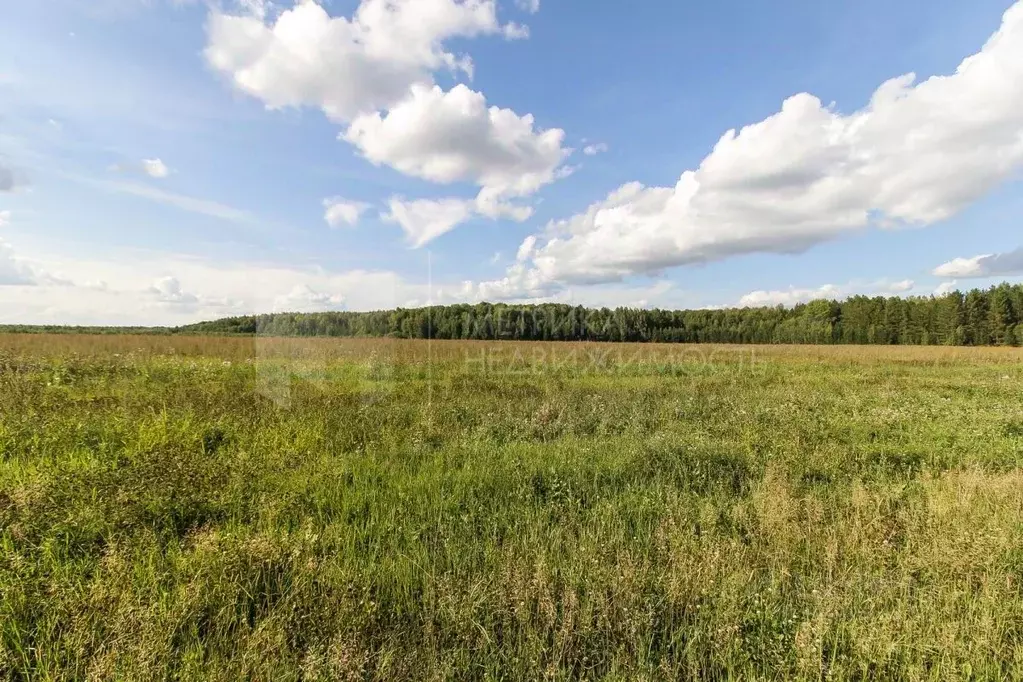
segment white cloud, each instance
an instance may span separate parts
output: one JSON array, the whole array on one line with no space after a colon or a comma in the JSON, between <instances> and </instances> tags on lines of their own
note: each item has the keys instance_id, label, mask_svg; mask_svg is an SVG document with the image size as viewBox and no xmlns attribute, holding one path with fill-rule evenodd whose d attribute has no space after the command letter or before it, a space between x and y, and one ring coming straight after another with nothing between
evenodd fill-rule
<instances>
[{"instance_id":1,"label":"white cloud","mask_svg":"<svg viewBox=\"0 0 1023 682\"><path fill-rule=\"evenodd\" d=\"M738 303L739 307L759 307L783 305L787 307L817 299L837 299L843 297L842 289L835 285L828 284L814 289L796 289L767 291L763 290L751 292L741 297Z\"/></svg>"},{"instance_id":2,"label":"white cloud","mask_svg":"<svg viewBox=\"0 0 1023 682\"><path fill-rule=\"evenodd\" d=\"M476 297L482 300L505 300L544 299L550 297L561 290L557 288L549 281L543 279L535 269L529 269L525 263L517 262L507 268L505 277L495 280L481 282L475 287Z\"/></svg>"},{"instance_id":3,"label":"white cloud","mask_svg":"<svg viewBox=\"0 0 1023 682\"><path fill-rule=\"evenodd\" d=\"M960 257L937 266L932 272L935 276L944 277L969 277L982 276L985 271L983 263L991 259L995 258L995 254L985 254L968 258Z\"/></svg>"},{"instance_id":4,"label":"white cloud","mask_svg":"<svg viewBox=\"0 0 1023 682\"><path fill-rule=\"evenodd\" d=\"M11 215L11 211L7 210L2 210L4 211L0 211L0 228L5 227L10 224Z\"/></svg>"},{"instance_id":5,"label":"white cloud","mask_svg":"<svg viewBox=\"0 0 1023 682\"><path fill-rule=\"evenodd\" d=\"M158 179L166 178L170 173L170 169L166 166L162 160L158 158L152 159L144 159L141 163L141 167L143 172L150 177Z\"/></svg>"},{"instance_id":6,"label":"white cloud","mask_svg":"<svg viewBox=\"0 0 1023 682\"><path fill-rule=\"evenodd\" d=\"M957 287L957 283L954 279L950 281L942 282L934 291L934 296L943 296L955 291Z\"/></svg>"},{"instance_id":7,"label":"white cloud","mask_svg":"<svg viewBox=\"0 0 1023 682\"><path fill-rule=\"evenodd\" d=\"M904 293L913 290L916 285L914 281L910 279L907 279L891 283L887 288L887 291L893 293Z\"/></svg>"},{"instance_id":8,"label":"white cloud","mask_svg":"<svg viewBox=\"0 0 1023 682\"><path fill-rule=\"evenodd\" d=\"M64 286L71 285L70 281L59 275L53 273L36 263L16 254L12 246L0 238L0 287L13 286L17 287L26 286Z\"/></svg>"},{"instance_id":9,"label":"white cloud","mask_svg":"<svg viewBox=\"0 0 1023 682\"><path fill-rule=\"evenodd\" d=\"M522 287L519 282L489 282L478 285L467 284L462 293L463 299L473 301L499 301L523 304L544 303L560 303L593 307L622 307L641 308L658 307L669 308L692 307L696 304L682 292L675 290L671 281L659 280L646 284L605 284L593 286L571 287L555 290L548 287L546 283L536 282L534 287ZM521 269L521 264L514 264L509 270Z\"/></svg>"},{"instance_id":10,"label":"white cloud","mask_svg":"<svg viewBox=\"0 0 1023 682\"><path fill-rule=\"evenodd\" d=\"M421 199L408 201L400 196L390 197L388 204L389 211L380 215L384 221L398 223L405 233L409 243L414 248L421 247L474 217L480 216L492 219L506 218L518 222L526 221L532 214L532 208L492 199L488 203L484 198L468 199L455 198Z\"/></svg>"},{"instance_id":11,"label":"white cloud","mask_svg":"<svg viewBox=\"0 0 1023 682\"><path fill-rule=\"evenodd\" d=\"M0 239L0 286L35 285L36 281L35 273L29 266L16 256L12 247L6 242Z\"/></svg>"},{"instance_id":12,"label":"white cloud","mask_svg":"<svg viewBox=\"0 0 1023 682\"><path fill-rule=\"evenodd\" d=\"M0 323L118 324L123 325L185 324L204 319L271 311L376 310L416 306L430 302L443 304L499 298L482 292L470 282L428 282L427 268L411 278L388 271L330 271L319 268L192 258L169 253L138 250L123 250L106 255L107 260L83 260L75 254L39 259L17 259L20 265L31 265L33 272L66 272L65 285L0 286ZM607 305L680 307L670 282L660 281L640 286L609 285L565 290L535 298L517 297L520 302L554 301L583 305ZM32 284L23 277L19 284Z\"/></svg>"},{"instance_id":13,"label":"white cloud","mask_svg":"<svg viewBox=\"0 0 1023 682\"><path fill-rule=\"evenodd\" d=\"M242 301L196 293L184 289L176 276L165 276L155 280L143 293L149 300L143 303L143 309L156 308L162 310L172 311L177 314L194 314L202 312L206 316L223 316L238 310ZM82 287L96 291L109 291L108 284L103 280L85 283ZM125 292L115 292L121 295Z\"/></svg>"},{"instance_id":14,"label":"white cloud","mask_svg":"<svg viewBox=\"0 0 1023 682\"><path fill-rule=\"evenodd\" d=\"M213 201L170 192L148 185L129 182L99 180L70 175L65 175L68 179L109 192L132 195L189 212L241 223L254 221L254 216L247 211Z\"/></svg>"},{"instance_id":15,"label":"white cloud","mask_svg":"<svg viewBox=\"0 0 1023 682\"><path fill-rule=\"evenodd\" d=\"M540 0L516 0L516 3L519 8L530 13L537 13L540 9Z\"/></svg>"},{"instance_id":16,"label":"white cloud","mask_svg":"<svg viewBox=\"0 0 1023 682\"><path fill-rule=\"evenodd\" d=\"M269 263L192 258L170 253L130 249L108 253L102 260L83 258L74 253L28 258L14 256L6 245L0 245L0 281L21 286L0 286L0 323L120 324L125 325L180 324L227 316L285 310L343 309L376 310L407 306L413 300L427 300L430 295L426 282L426 268L411 280L392 271L358 270L338 271ZM440 284L434 287L434 296L445 301L466 300L460 284ZM61 272L60 278L48 273Z\"/></svg>"},{"instance_id":17,"label":"white cloud","mask_svg":"<svg viewBox=\"0 0 1023 682\"><path fill-rule=\"evenodd\" d=\"M389 212L381 216L385 221L398 223L405 233L410 245L417 248L442 235L472 217L474 210L472 201L451 198L436 200L425 199L406 201L399 197L392 197L389 201Z\"/></svg>"},{"instance_id":18,"label":"white cloud","mask_svg":"<svg viewBox=\"0 0 1023 682\"><path fill-rule=\"evenodd\" d=\"M389 218L402 226L414 246L421 246L477 215L493 219L506 218L520 223L532 216L532 207L513 203L508 200L527 196L564 175L562 163L571 151L563 148L564 132L559 129L536 131L532 115L520 116L510 110L487 106L484 96L461 84L446 93L438 87L413 86L408 97L384 115L377 113L357 117L343 137L358 148L371 163L389 165L406 174L443 184L464 181L478 185L481 189L474 200L453 198L406 201L392 198Z\"/></svg>"},{"instance_id":19,"label":"white cloud","mask_svg":"<svg viewBox=\"0 0 1023 682\"><path fill-rule=\"evenodd\" d=\"M159 158L146 159L136 162L134 161L114 164L109 169L118 172L140 175L144 175L154 179L165 179L170 175L171 169Z\"/></svg>"},{"instance_id":20,"label":"white cloud","mask_svg":"<svg viewBox=\"0 0 1023 682\"><path fill-rule=\"evenodd\" d=\"M404 217L391 213L404 227L420 217L409 231L419 244L455 227L450 216L463 215L459 223L474 215L523 221L533 213L530 207L508 203L510 199L526 197L569 172L562 164L572 150L563 147L564 131L536 129L533 117L487 104L485 96L459 83L447 91L434 84L433 73L443 70L472 76L472 59L446 50L446 40L498 33L509 39L528 37L528 27L498 22L495 0L362 0L351 17L332 17L314 0L301 0L268 22L268 11L251 11L233 16L214 9L208 21L206 59L215 69L229 75L235 87L262 100L269 107L316 106L338 124L349 124L339 137L356 147L370 163L392 167L404 174L443 184L466 182L480 187L474 204L465 199L421 200Z\"/></svg>"},{"instance_id":21,"label":"white cloud","mask_svg":"<svg viewBox=\"0 0 1023 682\"><path fill-rule=\"evenodd\" d=\"M536 239L535 235L528 235L520 245L517 251L516 260L518 262L526 261L533 253L536 243Z\"/></svg>"},{"instance_id":22,"label":"white cloud","mask_svg":"<svg viewBox=\"0 0 1023 682\"><path fill-rule=\"evenodd\" d=\"M183 304L197 303L199 299L195 294L183 291L180 282L176 277L171 276L167 276L158 279L153 282L148 291L161 303Z\"/></svg>"},{"instance_id":23,"label":"white cloud","mask_svg":"<svg viewBox=\"0 0 1023 682\"><path fill-rule=\"evenodd\" d=\"M915 85L912 73L881 84L866 108L845 116L805 92L787 99L778 113L758 123L725 133L697 169L684 172L674 187L646 187L638 183L627 183L577 216L550 224L528 270L509 272L505 279L549 286L610 281L674 266L710 261L755 252L792 253L872 225L887 228L905 224L924 225L947 218L1019 171L1023 158L1023 2L1007 10L1000 28L977 54L964 60L953 75L933 77Z\"/></svg>"},{"instance_id":24,"label":"white cloud","mask_svg":"<svg viewBox=\"0 0 1023 682\"><path fill-rule=\"evenodd\" d=\"M317 291L305 284L298 284L289 293L275 298L273 312L321 312L333 310L340 310L344 308L344 297L339 294L330 294Z\"/></svg>"},{"instance_id":25,"label":"white cloud","mask_svg":"<svg viewBox=\"0 0 1023 682\"><path fill-rule=\"evenodd\" d=\"M587 144L583 149L583 153L588 156L594 156L601 153L607 152L609 148L606 143Z\"/></svg>"},{"instance_id":26,"label":"white cloud","mask_svg":"<svg viewBox=\"0 0 1023 682\"><path fill-rule=\"evenodd\" d=\"M471 202L474 212L482 216L496 220L501 218L505 218L517 222L524 222L532 216L534 211L532 207L502 200L498 197L481 193Z\"/></svg>"},{"instance_id":27,"label":"white cloud","mask_svg":"<svg viewBox=\"0 0 1023 682\"><path fill-rule=\"evenodd\" d=\"M335 228L343 225L356 226L363 212L369 208L368 204L361 202L351 201L338 197L334 197L322 200L325 209L324 218L328 225Z\"/></svg>"},{"instance_id":28,"label":"white cloud","mask_svg":"<svg viewBox=\"0 0 1023 682\"><path fill-rule=\"evenodd\" d=\"M502 26L497 18L495 0L362 0L352 17L331 17L323 7L311 0L299 0L294 7L280 13L271 23L266 23L266 11L230 15L214 9L208 19L205 56L210 66L230 77L236 88L260 99L270 108L318 106L335 122L348 122L359 114L389 108L404 97L413 84L433 84L433 73L441 69L471 75L473 67L470 57L449 52L443 44L450 39L502 34L510 38L521 37L521 27L513 25Z\"/></svg>"},{"instance_id":29,"label":"white cloud","mask_svg":"<svg viewBox=\"0 0 1023 682\"><path fill-rule=\"evenodd\" d=\"M818 299L841 300L857 295L894 295L909 294L917 288L914 280L906 279L898 281L880 280L872 282L851 282L841 285L827 284L814 288L802 288L792 287L782 290L760 290L751 292L742 296L736 304L740 307L758 307L782 305L788 307Z\"/></svg>"},{"instance_id":30,"label":"white cloud","mask_svg":"<svg viewBox=\"0 0 1023 682\"><path fill-rule=\"evenodd\" d=\"M273 6L272 0L235 0L235 4L242 10L264 20ZM171 0L175 2L190 2L199 0Z\"/></svg>"},{"instance_id":31,"label":"white cloud","mask_svg":"<svg viewBox=\"0 0 1023 682\"><path fill-rule=\"evenodd\" d=\"M503 35L509 40L522 40L530 38L530 30L527 25L511 22L504 27Z\"/></svg>"},{"instance_id":32,"label":"white cloud","mask_svg":"<svg viewBox=\"0 0 1023 682\"><path fill-rule=\"evenodd\" d=\"M460 84L446 92L436 86L413 86L408 96L383 115L376 113L362 115L354 120L342 137L358 148L365 158L377 165L386 164L405 174L444 184L463 180L479 185L485 202L499 198L527 196L556 179L559 167L570 152L563 147L564 131L558 129L536 130L531 114L520 116L511 110L487 105L484 95Z\"/></svg>"},{"instance_id":33,"label":"white cloud","mask_svg":"<svg viewBox=\"0 0 1023 682\"><path fill-rule=\"evenodd\" d=\"M957 258L938 266L933 270L933 274L940 277L967 278L1010 276L1023 275L1023 246L1013 251L997 254L990 254L980 255L968 258Z\"/></svg>"}]
</instances>

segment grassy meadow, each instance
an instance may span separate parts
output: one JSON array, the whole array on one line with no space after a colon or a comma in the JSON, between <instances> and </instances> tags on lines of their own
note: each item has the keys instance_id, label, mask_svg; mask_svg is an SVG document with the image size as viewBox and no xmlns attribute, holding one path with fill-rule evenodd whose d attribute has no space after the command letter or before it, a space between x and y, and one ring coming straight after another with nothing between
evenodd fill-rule
<instances>
[{"instance_id":1,"label":"grassy meadow","mask_svg":"<svg viewBox=\"0 0 1023 682\"><path fill-rule=\"evenodd\" d=\"M1023 351L1013 348L632 345L134 336L0 335L0 680L719 680L1011 679L1023 675Z\"/></svg>"}]
</instances>

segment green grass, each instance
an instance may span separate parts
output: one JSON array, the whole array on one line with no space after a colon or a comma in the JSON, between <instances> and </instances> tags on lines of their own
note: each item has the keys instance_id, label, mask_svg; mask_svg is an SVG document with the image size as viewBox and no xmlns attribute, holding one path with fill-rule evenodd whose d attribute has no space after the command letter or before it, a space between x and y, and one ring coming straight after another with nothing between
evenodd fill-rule
<instances>
[{"instance_id":1,"label":"green grass","mask_svg":"<svg viewBox=\"0 0 1023 682\"><path fill-rule=\"evenodd\" d=\"M0 340L0 482L0 679L364 680L1009 679L1023 672L1023 354L1009 349L784 348L621 346L360 341L37 337Z\"/></svg>"}]
</instances>

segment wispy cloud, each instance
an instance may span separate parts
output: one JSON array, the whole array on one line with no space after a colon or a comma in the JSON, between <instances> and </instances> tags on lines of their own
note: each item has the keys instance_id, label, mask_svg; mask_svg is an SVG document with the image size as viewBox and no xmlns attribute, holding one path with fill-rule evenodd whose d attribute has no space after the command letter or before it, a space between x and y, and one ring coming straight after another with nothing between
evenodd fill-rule
<instances>
[{"instance_id":1,"label":"wispy cloud","mask_svg":"<svg viewBox=\"0 0 1023 682\"><path fill-rule=\"evenodd\" d=\"M100 180L68 175L68 178L81 183L107 192L135 196L180 209L184 211L238 223L248 223L255 222L255 216L248 211L211 200L176 193L135 182L123 181Z\"/></svg>"}]
</instances>

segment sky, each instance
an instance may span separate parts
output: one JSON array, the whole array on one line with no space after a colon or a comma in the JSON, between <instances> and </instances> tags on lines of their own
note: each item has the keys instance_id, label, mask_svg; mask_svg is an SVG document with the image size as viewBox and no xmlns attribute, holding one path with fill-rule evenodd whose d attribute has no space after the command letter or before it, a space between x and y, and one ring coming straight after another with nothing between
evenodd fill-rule
<instances>
[{"instance_id":1,"label":"sky","mask_svg":"<svg viewBox=\"0 0 1023 682\"><path fill-rule=\"evenodd\" d=\"M855 295L926 295L1023 279L1023 0L807 2L544 0L36 0L0 7L0 324L177 324L255 312L381 309L462 302L563 302L590 306L684 308L782 304Z\"/></svg>"}]
</instances>

